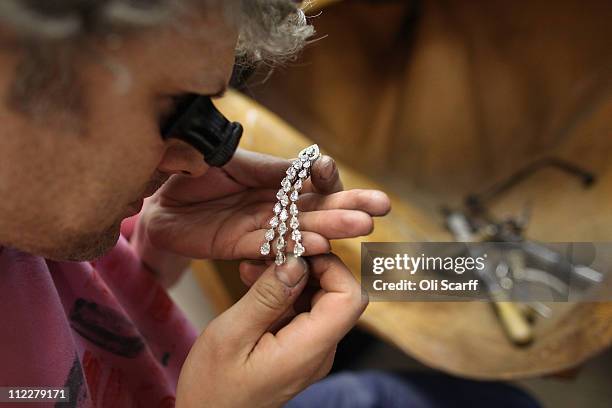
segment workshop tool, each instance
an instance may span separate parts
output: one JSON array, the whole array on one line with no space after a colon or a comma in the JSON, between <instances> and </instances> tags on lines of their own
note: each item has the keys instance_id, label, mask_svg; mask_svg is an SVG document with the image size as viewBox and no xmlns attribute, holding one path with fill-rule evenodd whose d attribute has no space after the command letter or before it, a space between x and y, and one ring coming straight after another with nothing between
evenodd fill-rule
<instances>
[{"instance_id":1,"label":"workshop tool","mask_svg":"<svg viewBox=\"0 0 612 408\"><path fill-rule=\"evenodd\" d=\"M510 302L506 292L500 285L495 276L495 272L491 270L491 266L486 263L485 268L481 270L476 267L474 270L478 278L482 281L486 288L496 311L503 328L509 339L516 345L525 345L530 343L533 339L533 332L527 320L515 303ZM469 224L464 214L457 212L452 212L447 218L447 224L449 229L453 234L456 240L460 242L476 242L473 235ZM471 246L467 249L474 258L481 256L481 250Z\"/></svg>"}]
</instances>

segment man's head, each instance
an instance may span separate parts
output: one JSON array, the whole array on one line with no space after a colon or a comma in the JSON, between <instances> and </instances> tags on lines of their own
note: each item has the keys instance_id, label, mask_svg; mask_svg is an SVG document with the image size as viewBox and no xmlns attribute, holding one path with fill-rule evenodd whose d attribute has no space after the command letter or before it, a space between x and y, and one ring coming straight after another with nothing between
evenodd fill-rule
<instances>
[{"instance_id":1,"label":"man's head","mask_svg":"<svg viewBox=\"0 0 612 408\"><path fill-rule=\"evenodd\" d=\"M267 59L290 54L302 45L311 32L290 0L247 0L241 1L189 0L5 0L0 6L0 245L8 245L53 259L85 260L99 256L116 242L121 221L139 210L143 198L151 194L172 174L200 175L207 170L202 157L195 149L176 139L162 140L159 131L160 121L171 112L175 98L188 93L215 95L222 93L228 83L236 55L248 59Z\"/></svg>"}]
</instances>

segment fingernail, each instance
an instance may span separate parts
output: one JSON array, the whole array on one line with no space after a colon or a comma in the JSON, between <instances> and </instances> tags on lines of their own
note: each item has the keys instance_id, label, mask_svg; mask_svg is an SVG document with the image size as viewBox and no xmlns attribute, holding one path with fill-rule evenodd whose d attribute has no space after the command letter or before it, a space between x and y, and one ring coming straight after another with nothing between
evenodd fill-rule
<instances>
[{"instance_id":1,"label":"fingernail","mask_svg":"<svg viewBox=\"0 0 612 408\"><path fill-rule=\"evenodd\" d=\"M292 254L288 254L285 263L279 266L275 266L275 272L279 280L289 287L294 287L299 283L306 273L307 269L307 265L305 261L300 257L296 257Z\"/></svg>"},{"instance_id":2,"label":"fingernail","mask_svg":"<svg viewBox=\"0 0 612 408\"><path fill-rule=\"evenodd\" d=\"M336 167L335 165L335 161L329 156L324 156L321 158L322 164L321 162L322 169L321 174L321 178L325 180L331 178L334 173Z\"/></svg>"}]
</instances>

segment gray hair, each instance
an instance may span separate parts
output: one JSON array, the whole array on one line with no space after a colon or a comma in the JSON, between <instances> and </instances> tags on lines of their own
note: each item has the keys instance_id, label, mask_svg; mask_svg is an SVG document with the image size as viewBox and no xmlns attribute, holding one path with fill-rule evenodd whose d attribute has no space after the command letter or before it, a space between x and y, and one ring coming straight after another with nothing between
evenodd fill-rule
<instances>
[{"instance_id":1,"label":"gray hair","mask_svg":"<svg viewBox=\"0 0 612 408\"><path fill-rule=\"evenodd\" d=\"M281 62L293 57L314 33L312 26L308 25L304 13L293 0L0 0L0 27L8 27L20 45L20 50L23 55L9 100L10 106L26 113L45 113L39 110L49 110L51 104L33 103L61 98L63 107L68 105L71 110L81 109L80 95L73 85L77 77L71 62L84 40L154 28L169 23L182 12L197 7L204 9L215 3L224 7L229 21L238 25L240 33L236 51L237 58L243 62Z\"/></svg>"}]
</instances>

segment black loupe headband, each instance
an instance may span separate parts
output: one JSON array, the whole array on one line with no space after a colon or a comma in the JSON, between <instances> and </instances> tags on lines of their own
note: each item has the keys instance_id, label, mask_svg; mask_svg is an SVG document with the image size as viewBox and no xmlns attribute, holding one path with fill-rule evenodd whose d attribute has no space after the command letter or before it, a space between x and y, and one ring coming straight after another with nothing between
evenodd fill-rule
<instances>
[{"instance_id":1,"label":"black loupe headband","mask_svg":"<svg viewBox=\"0 0 612 408\"><path fill-rule=\"evenodd\" d=\"M226 164L234 155L243 132L242 124L235 122L229 122L216 108L209 97L195 94L190 94L181 99L177 105L175 111L165 122L161 129L162 138L177 138L186 142L203 154L205 162L211 166L220 167Z\"/></svg>"}]
</instances>

